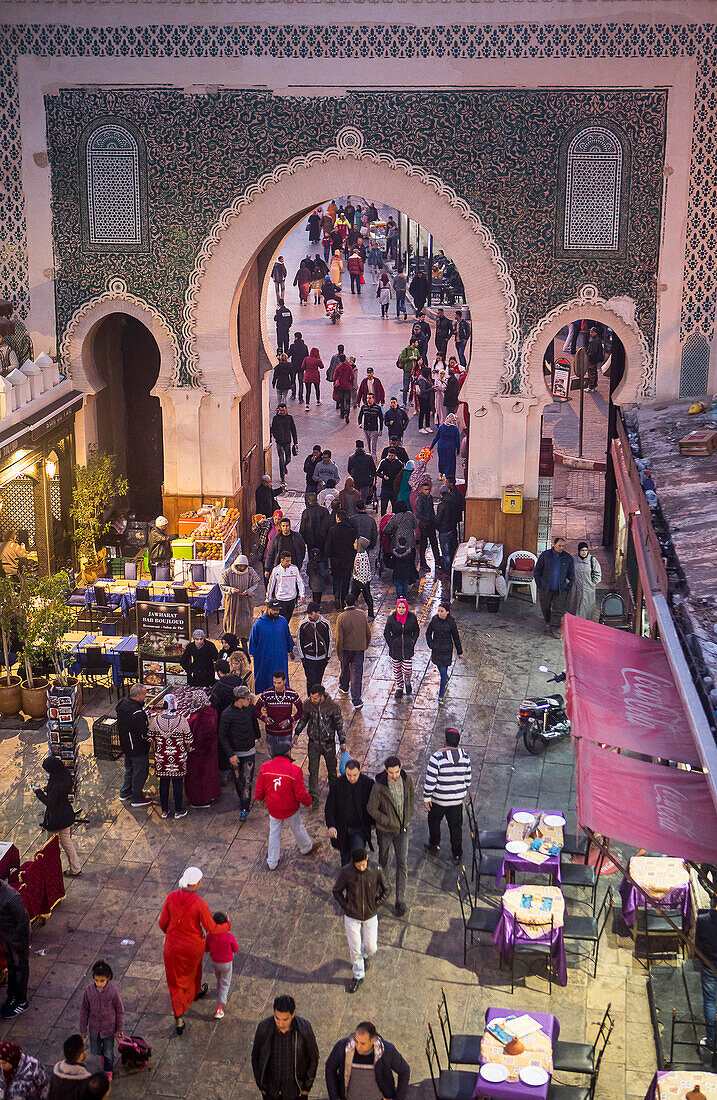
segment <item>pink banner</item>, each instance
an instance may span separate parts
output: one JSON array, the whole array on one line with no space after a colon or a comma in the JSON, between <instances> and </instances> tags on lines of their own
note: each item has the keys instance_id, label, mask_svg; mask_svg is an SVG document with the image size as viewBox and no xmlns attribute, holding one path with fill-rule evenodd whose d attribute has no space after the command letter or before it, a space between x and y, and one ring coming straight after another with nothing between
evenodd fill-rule
<instances>
[{"instance_id":1,"label":"pink banner","mask_svg":"<svg viewBox=\"0 0 717 1100\"><path fill-rule=\"evenodd\" d=\"M563 621L567 674L567 696L573 736L648 755L700 767L700 762L681 700L662 644L567 614Z\"/></svg>"},{"instance_id":2,"label":"pink banner","mask_svg":"<svg viewBox=\"0 0 717 1100\"><path fill-rule=\"evenodd\" d=\"M578 771L578 818L580 825L612 839L654 852L694 861L713 863L717 852L717 816L705 776L700 773L640 760L620 754L579 738L575 743Z\"/></svg>"}]
</instances>

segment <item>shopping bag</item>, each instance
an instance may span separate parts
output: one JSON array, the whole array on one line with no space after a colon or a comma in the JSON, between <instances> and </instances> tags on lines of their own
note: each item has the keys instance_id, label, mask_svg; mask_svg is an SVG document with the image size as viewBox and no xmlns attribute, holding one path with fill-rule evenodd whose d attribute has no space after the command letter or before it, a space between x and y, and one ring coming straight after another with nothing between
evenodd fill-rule
<instances>
[{"instance_id":1,"label":"shopping bag","mask_svg":"<svg viewBox=\"0 0 717 1100\"><path fill-rule=\"evenodd\" d=\"M351 754L345 747L341 753L339 764L339 771L341 775L345 775L347 763L352 759Z\"/></svg>"},{"instance_id":2,"label":"shopping bag","mask_svg":"<svg viewBox=\"0 0 717 1100\"><path fill-rule=\"evenodd\" d=\"M361 274L360 281L361 285L364 285L365 283L365 279L363 274Z\"/></svg>"}]
</instances>

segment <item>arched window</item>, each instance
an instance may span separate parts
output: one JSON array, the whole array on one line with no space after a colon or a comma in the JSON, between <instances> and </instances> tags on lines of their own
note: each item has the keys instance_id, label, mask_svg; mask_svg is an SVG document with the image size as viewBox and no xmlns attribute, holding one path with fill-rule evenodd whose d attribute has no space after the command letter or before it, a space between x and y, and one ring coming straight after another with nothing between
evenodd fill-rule
<instances>
[{"instance_id":1,"label":"arched window","mask_svg":"<svg viewBox=\"0 0 717 1100\"><path fill-rule=\"evenodd\" d=\"M564 145L561 157L561 175L564 182L561 223L558 227L558 250L564 254L588 253L598 255L616 255L623 250L627 216L627 186L629 171L622 142L614 132L603 125L596 124L580 128Z\"/></svg>"},{"instance_id":2,"label":"arched window","mask_svg":"<svg viewBox=\"0 0 717 1100\"><path fill-rule=\"evenodd\" d=\"M710 353L707 339L700 333L693 333L686 338L682 349L679 393L680 398L698 397L707 394L708 390Z\"/></svg>"},{"instance_id":3,"label":"arched window","mask_svg":"<svg viewBox=\"0 0 717 1100\"><path fill-rule=\"evenodd\" d=\"M94 125L83 137L83 164L85 185L83 189L83 226L85 247L92 251L138 251L146 249L146 176L144 144L136 131L123 122L105 121Z\"/></svg>"}]
</instances>

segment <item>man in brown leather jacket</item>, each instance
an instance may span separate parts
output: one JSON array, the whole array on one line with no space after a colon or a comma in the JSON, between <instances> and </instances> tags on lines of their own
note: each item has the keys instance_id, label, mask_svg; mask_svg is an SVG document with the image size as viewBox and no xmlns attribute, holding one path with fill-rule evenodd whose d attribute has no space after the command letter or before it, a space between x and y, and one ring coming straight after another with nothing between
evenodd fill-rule
<instances>
[{"instance_id":1,"label":"man in brown leather jacket","mask_svg":"<svg viewBox=\"0 0 717 1100\"><path fill-rule=\"evenodd\" d=\"M348 993L355 993L363 981L368 960L377 950L378 910L388 891L388 883L381 868L369 868L367 852L361 847L352 852L352 862L342 867L333 888L333 895L343 913L352 966L353 977L347 988Z\"/></svg>"}]
</instances>

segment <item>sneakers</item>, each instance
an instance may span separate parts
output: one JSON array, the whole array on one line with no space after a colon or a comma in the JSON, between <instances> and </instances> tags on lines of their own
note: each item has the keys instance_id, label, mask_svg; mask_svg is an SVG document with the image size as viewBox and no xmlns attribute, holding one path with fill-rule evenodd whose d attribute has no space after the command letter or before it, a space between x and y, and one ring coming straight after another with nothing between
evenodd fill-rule
<instances>
[{"instance_id":1,"label":"sneakers","mask_svg":"<svg viewBox=\"0 0 717 1100\"><path fill-rule=\"evenodd\" d=\"M407 681L405 684L405 691L408 696L412 695L412 687L411 683Z\"/></svg>"},{"instance_id":2,"label":"sneakers","mask_svg":"<svg viewBox=\"0 0 717 1100\"><path fill-rule=\"evenodd\" d=\"M438 697L438 704L439 706L443 704L444 704L445 700L444 696L440 695Z\"/></svg>"},{"instance_id":3,"label":"sneakers","mask_svg":"<svg viewBox=\"0 0 717 1100\"><path fill-rule=\"evenodd\" d=\"M220 1003L217 1007L214 1018L217 1019L223 1019L225 1015L223 1006Z\"/></svg>"},{"instance_id":4,"label":"sneakers","mask_svg":"<svg viewBox=\"0 0 717 1100\"><path fill-rule=\"evenodd\" d=\"M462 855L454 855L456 854L452 855L452 861L455 866L460 865L462 862Z\"/></svg>"},{"instance_id":5,"label":"sneakers","mask_svg":"<svg viewBox=\"0 0 717 1100\"><path fill-rule=\"evenodd\" d=\"M396 699L401 699L403 696L403 689L397 688L394 693L395 700Z\"/></svg>"},{"instance_id":6,"label":"sneakers","mask_svg":"<svg viewBox=\"0 0 717 1100\"><path fill-rule=\"evenodd\" d=\"M175 820L178 819L182 818L187 815L188 811L185 809L178 812L175 811L174 818L175 816Z\"/></svg>"},{"instance_id":7,"label":"sneakers","mask_svg":"<svg viewBox=\"0 0 717 1100\"><path fill-rule=\"evenodd\" d=\"M348 994L353 994L357 992L363 981L363 979L353 977L349 983L347 990Z\"/></svg>"},{"instance_id":8,"label":"sneakers","mask_svg":"<svg viewBox=\"0 0 717 1100\"><path fill-rule=\"evenodd\" d=\"M3 1006L0 1015L5 1019L9 1019L20 1014L28 1009L28 1002L25 1001L20 1003L10 1002Z\"/></svg>"},{"instance_id":9,"label":"sneakers","mask_svg":"<svg viewBox=\"0 0 717 1100\"><path fill-rule=\"evenodd\" d=\"M138 802L131 802L131 808L140 808L149 806L153 804L152 800L147 798L142 800Z\"/></svg>"},{"instance_id":10,"label":"sneakers","mask_svg":"<svg viewBox=\"0 0 717 1100\"><path fill-rule=\"evenodd\" d=\"M317 840L312 843L312 847L306 852L299 853L303 856L307 857L314 854L316 852L322 847L322 842L319 840Z\"/></svg>"},{"instance_id":11,"label":"sneakers","mask_svg":"<svg viewBox=\"0 0 717 1100\"><path fill-rule=\"evenodd\" d=\"M119 796L119 800L123 802L127 802L131 800L131 795L124 795L120 794Z\"/></svg>"},{"instance_id":12,"label":"sneakers","mask_svg":"<svg viewBox=\"0 0 717 1100\"><path fill-rule=\"evenodd\" d=\"M162 811L161 816L164 820L170 817L170 811L166 810L168 811Z\"/></svg>"},{"instance_id":13,"label":"sneakers","mask_svg":"<svg viewBox=\"0 0 717 1100\"><path fill-rule=\"evenodd\" d=\"M437 856L440 854L440 848L432 845L429 843L424 843L424 848L430 855Z\"/></svg>"},{"instance_id":14,"label":"sneakers","mask_svg":"<svg viewBox=\"0 0 717 1100\"><path fill-rule=\"evenodd\" d=\"M363 700L358 700L357 702L353 703L354 710L355 709L361 709L363 706Z\"/></svg>"},{"instance_id":15,"label":"sneakers","mask_svg":"<svg viewBox=\"0 0 717 1100\"><path fill-rule=\"evenodd\" d=\"M248 810L241 810L240 815L240 821L243 821L242 822L246 820L248 814Z\"/></svg>"},{"instance_id":16,"label":"sneakers","mask_svg":"<svg viewBox=\"0 0 717 1100\"><path fill-rule=\"evenodd\" d=\"M349 695L349 691L348 689L344 689L339 686L339 692L343 695L347 696Z\"/></svg>"},{"instance_id":17,"label":"sneakers","mask_svg":"<svg viewBox=\"0 0 717 1100\"><path fill-rule=\"evenodd\" d=\"M396 902L394 908L395 912L397 916L403 916L406 914L407 908L405 904L401 902Z\"/></svg>"}]
</instances>

